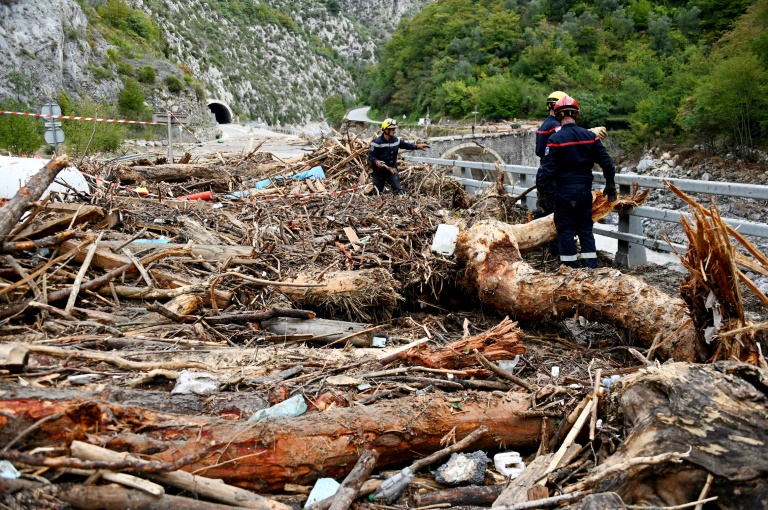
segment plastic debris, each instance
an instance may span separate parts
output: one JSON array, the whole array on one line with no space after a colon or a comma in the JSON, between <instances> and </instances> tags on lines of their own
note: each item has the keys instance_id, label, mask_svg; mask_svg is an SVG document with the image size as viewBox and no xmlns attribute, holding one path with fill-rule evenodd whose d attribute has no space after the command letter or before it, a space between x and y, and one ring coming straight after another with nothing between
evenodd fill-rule
<instances>
[{"instance_id":1,"label":"plastic debris","mask_svg":"<svg viewBox=\"0 0 768 510\"><path fill-rule=\"evenodd\" d=\"M5 478L18 478L21 476L20 474L10 461L6 460L2 460L0 463L0 477Z\"/></svg>"},{"instance_id":2,"label":"plastic debris","mask_svg":"<svg viewBox=\"0 0 768 510\"><path fill-rule=\"evenodd\" d=\"M515 368L518 363L520 359L520 355L516 355L513 360L501 360L497 361L497 366L503 370L507 372L511 372Z\"/></svg>"},{"instance_id":3,"label":"plastic debris","mask_svg":"<svg viewBox=\"0 0 768 510\"><path fill-rule=\"evenodd\" d=\"M269 408L260 410L253 414L247 421L251 422L266 419L274 418L295 417L304 414L307 410L307 405L304 399L303 395L296 395Z\"/></svg>"},{"instance_id":4,"label":"plastic debris","mask_svg":"<svg viewBox=\"0 0 768 510\"><path fill-rule=\"evenodd\" d=\"M337 481L331 478L319 478L310 493L304 507L307 508L316 502L323 500L336 494L340 485Z\"/></svg>"},{"instance_id":5,"label":"plastic debris","mask_svg":"<svg viewBox=\"0 0 768 510\"><path fill-rule=\"evenodd\" d=\"M38 158L25 158L0 156L0 198L11 199L20 188L26 184L30 177L36 174L47 164L49 160ZM77 192L88 193L90 189L88 184L79 170L73 166L61 170L55 179L65 184L54 182L48 187L41 197L45 198L50 192L58 192L64 194L72 194L73 190Z\"/></svg>"},{"instance_id":6,"label":"plastic debris","mask_svg":"<svg viewBox=\"0 0 768 510\"><path fill-rule=\"evenodd\" d=\"M414 479L414 474L408 466L394 475L386 479L376 491L368 496L371 502L383 500L389 505L398 499L405 489Z\"/></svg>"},{"instance_id":7,"label":"plastic debris","mask_svg":"<svg viewBox=\"0 0 768 510\"><path fill-rule=\"evenodd\" d=\"M431 251L436 254L449 256L453 254L455 249L456 244L459 233L459 229L456 225L439 224L431 247Z\"/></svg>"},{"instance_id":8,"label":"plastic debris","mask_svg":"<svg viewBox=\"0 0 768 510\"><path fill-rule=\"evenodd\" d=\"M519 452L513 451L508 452L503 452L495 455L493 459L495 468L497 472L512 479L517 478L522 473L525 468L525 463L523 462Z\"/></svg>"},{"instance_id":9,"label":"plastic debris","mask_svg":"<svg viewBox=\"0 0 768 510\"><path fill-rule=\"evenodd\" d=\"M195 372L184 370L180 372L175 386L170 394L184 394L209 395L218 392L220 384L213 374L206 372Z\"/></svg>"}]
</instances>

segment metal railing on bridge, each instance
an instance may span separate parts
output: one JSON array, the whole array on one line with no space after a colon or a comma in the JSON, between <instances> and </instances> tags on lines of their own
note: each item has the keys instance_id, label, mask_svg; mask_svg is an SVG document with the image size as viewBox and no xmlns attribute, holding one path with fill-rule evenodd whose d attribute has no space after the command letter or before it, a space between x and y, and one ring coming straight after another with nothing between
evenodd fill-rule
<instances>
[{"instance_id":1,"label":"metal railing on bridge","mask_svg":"<svg viewBox=\"0 0 768 510\"><path fill-rule=\"evenodd\" d=\"M625 209L619 213L618 232L597 224L594 228L594 233L618 240L618 248L614 262L626 266L632 266L647 263L645 247L656 250L673 251L672 247L681 253L687 250L685 246L658 239L647 238L643 233L642 218L673 223L679 223L681 216L692 217L689 213L652 207L641 206ZM665 180L685 192L761 200L768 200L768 186L727 182L705 181L675 178L663 178L639 175L631 174L616 174L615 178L620 194L629 195L632 184L636 184L642 188L667 189L663 182ZM492 182L475 179L471 169L496 172L496 164L490 163L417 157L408 155L403 158L414 163L426 163L460 169L463 176L451 176L463 185L468 192L474 194L479 190L492 184ZM504 189L513 194L520 194L535 183L536 167L504 164L500 166L502 173L510 174L512 185L506 185ZM768 239L768 225L739 219L722 217L726 222L745 235ZM531 210L535 210L536 192L534 191L525 196L526 206ZM605 180L601 172L593 172L595 184L604 184Z\"/></svg>"}]
</instances>

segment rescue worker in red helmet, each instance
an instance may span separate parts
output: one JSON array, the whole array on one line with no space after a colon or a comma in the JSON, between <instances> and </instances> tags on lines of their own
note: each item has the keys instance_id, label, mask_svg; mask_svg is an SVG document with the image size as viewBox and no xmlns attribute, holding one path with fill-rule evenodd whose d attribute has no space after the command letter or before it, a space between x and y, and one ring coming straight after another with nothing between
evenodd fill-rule
<instances>
[{"instance_id":1,"label":"rescue worker in red helmet","mask_svg":"<svg viewBox=\"0 0 768 510\"><path fill-rule=\"evenodd\" d=\"M387 118L381 123L382 134L371 142L368 158L371 164L373 172L373 183L379 193L383 192L385 185L388 181L394 194L398 195L404 193L401 187L399 174L397 170L397 158L399 149L411 150L429 148L427 144L412 144L399 139L395 136L397 121L391 118Z\"/></svg>"},{"instance_id":2,"label":"rescue worker in red helmet","mask_svg":"<svg viewBox=\"0 0 768 510\"><path fill-rule=\"evenodd\" d=\"M580 109L576 100L567 95L556 102L554 109L554 113L562 128L550 136L537 177L537 189L543 193L554 193L554 219L557 230L560 259L563 264L575 268L579 267L578 258L574 236L578 235L581 246L580 257L587 268L597 268L597 258L592 219L592 168L596 162L602 169L606 182L604 193L612 203L617 199L615 180L615 166L597 134L577 125Z\"/></svg>"}]
</instances>

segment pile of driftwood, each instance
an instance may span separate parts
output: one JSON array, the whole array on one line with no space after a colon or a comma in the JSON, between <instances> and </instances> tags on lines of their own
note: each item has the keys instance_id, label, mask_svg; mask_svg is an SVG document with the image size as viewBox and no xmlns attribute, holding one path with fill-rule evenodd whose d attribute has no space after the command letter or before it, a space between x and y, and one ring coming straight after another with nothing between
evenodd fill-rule
<instances>
[{"instance_id":1,"label":"pile of driftwood","mask_svg":"<svg viewBox=\"0 0 768 510\"><path fill-rule=\"evenodd\" d=\"M615 269L543 272L532 257L556 235L551 217L528 222L500 184L473 200L436 167L403 166L404 197L369 194L365 165L366 144L356 139L328 139L300 161L287 162L258 151L173 164L155 161L108 165L92 160L83 169L95 179L92 194L64 200L43 192L69 160L57 157L3 207L0 226L4 264L0 271L0 371L0 467L1 503L10 508L300 508L320 477L342 482L336 494L311 504L312 509L475 506L514 508L622 508L633 505L745 508L766 500L766 366L761 349L765 325L749 323L740 306L740 281L754 291L738 266L765 273L768 260L720 221L716 210L697 209L695 225L685 224L692 244L683 261L690 271L680 300ZM520 453L527 467L512 481L483 464L477 476L448 481L430 471L449 463L512 450ZM540 325L565 321L585 329L598 324L601 349L541 331ZM438 224L453 223L462 229L455 256L435 255L429 250ZM612 205L597 191L592 213L597 221L616 207L639 205L645 196L637 191Z\"/></svg>"}]
</instances>

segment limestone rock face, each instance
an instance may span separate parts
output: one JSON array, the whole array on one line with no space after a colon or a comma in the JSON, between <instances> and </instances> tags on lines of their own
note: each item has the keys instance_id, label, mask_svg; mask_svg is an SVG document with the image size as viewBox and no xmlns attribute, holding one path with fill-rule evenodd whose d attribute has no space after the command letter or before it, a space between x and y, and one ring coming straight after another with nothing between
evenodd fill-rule
<instances>
[{"instance_id":1,"label":"limestone rock face","mask_svg":"<svg viewBox=\"0 0 768 510\"><path fill-rule=\"evenodd\" d=\"M59 92L65 92L73 100L84 98L94 102L116 102L125 77L118 73L117 64L107 58L110 48L120 55L120 64L129 64L134 70L150 64L158 72L156 85L142 85L149 107L158 110L181 105L184 111L192 111L188 103L199 103L204 114L207 108L190 82L180 93L169 92L163 81L170 74L182 79L186 73L202 84L208 97L224 101L241 117L261 118L269 123L297 124L322 119L322 100L334 94L351 95L355 89L355 79L363 66L375 63L378 46L387 40L402 17L414 14L433 0L322 0L248 2L201 0L126 0L128 5L147 14L160 29L164 56L133 55L109 43L87 16L98 16L88 7L85 13L76 0L0 0L0 59L4 64L0 69L0 97L15 97L12 72L24 74L32 84L29 93L19 99L34 105L57 99ZM103 5L107 0L79 0L93 8Z\"/></svg>"},{"instance_id":2,"label":"limestone rock face","mask_svg":"<svg viewBox=\"0 0 768 510\"><path fill-rule=\"evenodd\" d=\"M115 98L122 85L119 79L94 80L93 74L87 67L89 63L97 63L103 59L107 46L102 36L97 33L88 34L88 20L77 2L73 0L45 0L17 1L5 0L0 3L0 60L3 64L0 68L0 97L16 97L15 90L11 83L11 73L20 73L29 77L31 86L30 96L41 102L56 100L59 92L75 93L87 90L89 99L97 102Z\"/></svg>"}]
</instances>

